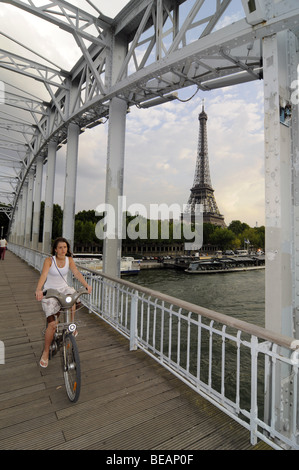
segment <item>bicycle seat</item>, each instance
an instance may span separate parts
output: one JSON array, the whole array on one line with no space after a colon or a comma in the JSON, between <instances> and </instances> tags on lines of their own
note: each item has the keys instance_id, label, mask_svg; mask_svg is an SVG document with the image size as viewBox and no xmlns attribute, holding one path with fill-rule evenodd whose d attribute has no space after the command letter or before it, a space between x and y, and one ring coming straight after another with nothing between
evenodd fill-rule
<instances>
[{"instance_id":1,"label":"bicycle seat","mask_svg":"<svg viewBox=\"0 0 299 470\"><path fill-rule=\"evenodd\" d=\"M73 306L79 297L83 294L87 294L88 292L87 288L81 287L75 292L71 294L64 294L55 289L47 289L47 290L43 292L45 298L54 298L58 300L63 308L69 308Z\"/></svg>"}]
</instances>

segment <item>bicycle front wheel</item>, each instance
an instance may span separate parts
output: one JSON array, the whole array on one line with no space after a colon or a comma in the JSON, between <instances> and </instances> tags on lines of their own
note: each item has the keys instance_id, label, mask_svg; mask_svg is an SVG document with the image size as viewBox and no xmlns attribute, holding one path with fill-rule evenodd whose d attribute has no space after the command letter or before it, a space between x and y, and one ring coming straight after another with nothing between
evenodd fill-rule
<instances>
[{"instance_id":1,"label":"bicycle front wheel","mask_svg":"<svg viewBox=\"0 0 299 470\"><path fill-rule=\"evenodd\" d=\"M77 344L75 339L72 334L67 334L64 339L63 350L63 358L64 378L66 390L68 397L72 402L76 402L79 398L81 385L81 375L79 355Z\"/></svg>"}]
</instances>

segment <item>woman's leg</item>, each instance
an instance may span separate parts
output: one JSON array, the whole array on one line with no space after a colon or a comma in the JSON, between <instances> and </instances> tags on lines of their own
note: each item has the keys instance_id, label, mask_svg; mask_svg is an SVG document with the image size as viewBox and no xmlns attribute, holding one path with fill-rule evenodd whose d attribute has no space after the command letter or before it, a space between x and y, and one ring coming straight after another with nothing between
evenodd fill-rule
<instances>
[{"instance_id":1,"label":"woman's leg","mask_svg":"<svg viewBox=\"0 0 299 470\"><path fill-rule=\"evenodd\" d=\"M44 349L42 354L41 359L45 365L48 362L50 345L51 345L53 339L57 324L57 321L55 315L51 315L51 316L47 318L48 325L45 334L45 338Z\"/></svg>"}]
</instances>

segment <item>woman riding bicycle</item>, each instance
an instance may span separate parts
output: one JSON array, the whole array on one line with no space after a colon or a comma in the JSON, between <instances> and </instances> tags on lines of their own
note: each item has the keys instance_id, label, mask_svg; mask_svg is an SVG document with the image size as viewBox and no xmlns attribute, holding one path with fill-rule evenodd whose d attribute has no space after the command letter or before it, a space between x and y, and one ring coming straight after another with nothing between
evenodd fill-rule
<instances>
[{"instance_id":1,"label":"woman riding bicycle","mask_svg":"<svg viewBox=\"0 0 299 470\"><path fill-rule=\"evenodd\" d=\"M45 340L44 349L40 359L40 366L44 368L48 367L49 350L55 331L59 314L60 306L59 302L55 298L43 299L43 289L53 288L65 294L73 293L76 290L68 285L67 278L69 268L73 274L86 289L91 293L92 287L86 281L77 268L70 252L70 246L68 242L65 238L59 237L54 241L52 249L52 257L46 258L37 286L35 294L38 301L42 301L42 307L47 319L47 328L45 334ZM77 307L73 306L72 313L72 323L74 320L75 308Z\"/></svg>"}]
</instances>

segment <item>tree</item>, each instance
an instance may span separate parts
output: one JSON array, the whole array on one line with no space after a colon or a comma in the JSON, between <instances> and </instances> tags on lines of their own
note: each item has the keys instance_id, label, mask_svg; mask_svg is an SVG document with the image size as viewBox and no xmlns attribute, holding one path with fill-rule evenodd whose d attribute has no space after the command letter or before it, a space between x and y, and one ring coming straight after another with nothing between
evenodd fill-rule
<instances>
[{"instance_id":1,"label":"tree","mask_svg":"<svg viewBox=\"0 0 299 470\"><path fill-rule=\"evenodd\" d=\"M249 227L243 231L240 237L241 238L241 242L244 246L246 239L250 242L249 246L256 249L260 248L264 249L265 239L265 227L255 228L251 228Z\"/></svg>"},{"instance_id":2,"label":"tree","mask_svg":"<svg viewBox=\"0 0 299 470\"><path fill-rule=\"evenodd\" d=\"M54 204L53 207L53 216L52 233L52 237L54 241L58 237L62 236L62 228L63 212L59 204Z\"/></svg>"},{"instance_id":3,"label":"tree","mask_svg":"<svg viewBox=\"0 0 299 470\"><path fill-rule=\"evenodd\" d=\"M218 249L224 250L229 249L232 245L235 239L235 235L233 231L226 228L216 227L215 231L213 233L210 238L212 245L216 245L220 248Z\"/></svg>"},{"instance_id":4,"label":"tree","mask_svg":"<svg viewBox=\"0 0 299 470\"><path fill-rule=\"evenodd\" d=\"M63 212L59 204L53 204L53 210L52 231L52 239L54 240L58 237L62 236L62 228ZM45 203L46 202L42 201L41 200L40 216L39 237L39 241L42 242L43 238L44 211Z\"/></svg>"},{"instance_id":5,"label":"tree","mask_svg":"<svg viewBox=\"0 0 299 470\"><path fill-rule=\"evenodd\" d=\"M98 222L99 218L99 217L95 215L95 211L93 210L87 210L89 211L84 210L79 212L75 215L76 220L80 220L83 222L90 221L96 224Z\"/></svg>"},{"instance_id":6,"label":"tree","mask_svg":"<svg viewBox=\"0 0 299 470\"><path fill-rule=\"evenodd\" d=\"M249 225L238 220L234 220L229 224L228 229L232 231L237 235L240 235L245 230L250 228Z\"/></svg>"},{"instance_id":7,"label":"tree","mask_svg":"<svg viewBox=\"0 0 299 470\"><path fill-rule=\"evenodd\" d=\"M210 223L204 223L203 226L203 245L213 244L212 243L211 238L213 234L217 227L217 226L214 225Z\"/></svg>"}]
</instances>

